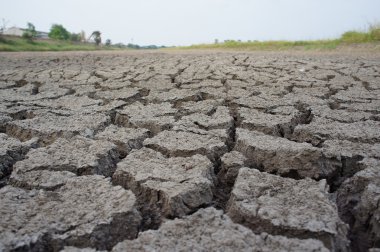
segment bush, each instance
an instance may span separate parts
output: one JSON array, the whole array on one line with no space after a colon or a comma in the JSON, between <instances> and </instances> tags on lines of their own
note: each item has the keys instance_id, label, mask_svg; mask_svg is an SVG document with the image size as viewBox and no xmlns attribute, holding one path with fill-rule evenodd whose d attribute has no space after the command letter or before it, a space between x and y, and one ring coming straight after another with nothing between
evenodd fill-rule
<instances>
[{"instance_id":1,"label":"bush","mask_svg":"<svg viewBox=\"0 0 380 252\"><path fill-rule=\"evenodd\" d=\"M375 25L370 25L369 29L369 33L371 38L371 40L376 41L380 41L380 24L373 24Z\"/></svg>"},{"instance_id":2,"label":"bush","mask_svg":"<svg viewBox=\"0 0 380 252\"><path fill-rule=\"evenodd\" d=\"M60 40L68 40L70 37L70 33L61 25L57 24L53 24L48 35L50 38Z\"/></svg>"},{"instance_id":3,"label":"bush","mask_svg":"<svg viewBox=\"0 0 380 252\"><path fill-rule=\"evenodd\" d=\"M371 41L371 37L370 37L369 33L356 31L347 31L349 32L345 32L341 37L342 42L351 43L358 43L367 42Z\"/></svg>"}]
</instances>

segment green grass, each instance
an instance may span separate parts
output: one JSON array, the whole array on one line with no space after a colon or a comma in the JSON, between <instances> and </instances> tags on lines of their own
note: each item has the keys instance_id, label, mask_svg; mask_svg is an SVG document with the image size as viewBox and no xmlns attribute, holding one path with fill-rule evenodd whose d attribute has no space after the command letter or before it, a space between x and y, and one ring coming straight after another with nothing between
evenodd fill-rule
<instances>
[{"instance_id":1,"label":"green grass","mask_svg":"<svg viewBox=\"0 0 380 252\"><path fill-rule=\"evenodd\" d=\"M82 51L105 50L117 50L113 47L100 47L100 48L93 44L85 43L74 43L67 41L45 40L35 40L31 42L19 37L4 36L0 38L0 51Z\"/></svg>"},{"instance_id":2,"label":"green grass","mask_svg":"<svg viewBox=\"0 0 380 252\"><path fill-rule=\"evenodd\" d=\"M345 43L365 43L376 42L380 42L380 25L378 24L376 25L370 25L367 31L350 31L346 32L341 36L340 40Z\"/></svg>"},{"instance_id":3,"label":"green grass","mask_svg":"<svg viewBox=\"0 0 380 252\"><path fill-rule=\"evenodd\" d=\"M317 49L335 49L340 44L340 40L319 40L317 41L269 41L261 42L257 41L251 42L247 42L229 41L221 43L215 44L204 44L194 45L186 47L180 47L180 49L226 49L249 50L277 50L300 49L310 50Z\"/></svg>"},{"instance_id":4,"label":"green grass","mask_svg":"<svg viewBox=\"0 0 380 252\"><path fill-rule=\"evenodd\" d=\"M179 47L179 49L220 49L243 50L271 50L269 51L278 50L287 50L291 49L302 50L332 50L342 46L357 44L362 44L364 43L378 45L380 44L380 24L369 26L368 31L351 31L345 32L339 39L323 40L297 41L263 41L243 42L231 40L220 43L210 44L202 44L194 45L183 47Z\"/></svg>"}]
</instances>

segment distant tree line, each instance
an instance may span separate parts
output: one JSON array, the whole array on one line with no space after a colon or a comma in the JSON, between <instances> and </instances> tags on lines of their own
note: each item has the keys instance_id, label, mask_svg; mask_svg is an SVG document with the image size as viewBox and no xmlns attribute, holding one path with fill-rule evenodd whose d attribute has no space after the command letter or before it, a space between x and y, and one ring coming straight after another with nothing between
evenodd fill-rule
<instances>
[{"instance_id":1,"label":"distant tree line","mask_svg":"<svg viewBox=\"0 0 380 252\"><path fill-rule=\"evenodd\" d=\"M100 45L102 40L100 31L96 31L92 32L89 38L87 40L84 31L77 33L69 32L63 25L59 24L53 24L50 29L49 34L48 32L48 37L55 40L69 41L76 42L86 42L91 40L92 38L96 45ZM27 26L22 35L22 37L30 41L34 41L32 40L37 37L37 32L34 25L28 21ZM106 44L107 46L111 46L111 40L107 39Z\"/></svg>"},{"instance_id":2,"label":"distant tree line","mask_svg":"<svg viewBox=\"0 0 380 252\"><path fill-rule=\"evenodd\" d=\"M63 25L57 24L53 24L48 35L50 39L63 40L70 40L74 42L85 42L89 40L93 39L96 44L96 45L100 45L102 40L101 37L101 32L99 31L94 31L87 40L85 36L84 32L78 33L70 33ZM110 45L110 41L109 39L109 43Z\"/></svg>"},{"instance_id":3,"label":"distant tree line","mask_svg":"<svg viewBox=\"0 0 380 252\"><path fill-rule=\"evenodd\" d=\"M49 34L48 32L48 37L55 40L69 41L76 42L87 42L93 40L97 46L102 43L101 32L97 31L92 32L90 36L87 39L84 32L78 33L69 32L63 25L59 24L53 24L50 29ZM105 46L109 47L112 46L118 48L142 49L154 49L167 48L166 46L162 46L152 45L141 46L137 44L130 43L126 45L122 43L118 43L113 45L110 39L105 39ZM28 28L24 29L23 37L28 40L31 41L37 36L37 32L34 25L31 23L27 23L27 27Z\"/></svg>"}]
</instances>

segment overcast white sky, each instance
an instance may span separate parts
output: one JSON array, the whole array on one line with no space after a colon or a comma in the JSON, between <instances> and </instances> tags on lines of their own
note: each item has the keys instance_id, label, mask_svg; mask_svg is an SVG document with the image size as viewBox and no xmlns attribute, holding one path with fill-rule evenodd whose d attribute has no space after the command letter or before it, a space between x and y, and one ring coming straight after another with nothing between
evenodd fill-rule
<instances>
[{"instance_id":1,"label":"overcast white sky","mask_svg":"<svg viewBox=\"0 0 380 252\"><path fill-rule=\"evenodd\" d=\"M335 38L345 31L352 29L365 29L369 23L380 22L380 0L133 0L13 0L0 0L0 19L9 20L8 26L16 26L25 27L27 22L31 22L35 25L37 30L48 31L53 23L61 24L71 32L79 32L83 29L88 36L93 30L101 30L103 41L109 38L114 43L120 42L144 45L152 44L161 45L187 45L199 43L212 43L216 38L222 41L226 39L257 40L295 40Z\"/></svg>"}]
</instances>

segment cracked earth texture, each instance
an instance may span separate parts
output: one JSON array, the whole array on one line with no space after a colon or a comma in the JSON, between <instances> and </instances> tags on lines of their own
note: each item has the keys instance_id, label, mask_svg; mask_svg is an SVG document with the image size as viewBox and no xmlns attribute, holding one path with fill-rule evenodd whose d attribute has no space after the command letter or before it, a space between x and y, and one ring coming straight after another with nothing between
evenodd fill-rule
<instances>
[{"instance_id":1,"label":"cracked earth texture","mask_svg":"<svg viewBox=\"0 0 380 252\"><path fill-rule=\"evenodd\" d=\"M230 52L122 53L24 53L0 54L0 251L367 251L380 249L380 56L337 53L235 53Z\"/></svg>"}]
</instances>

